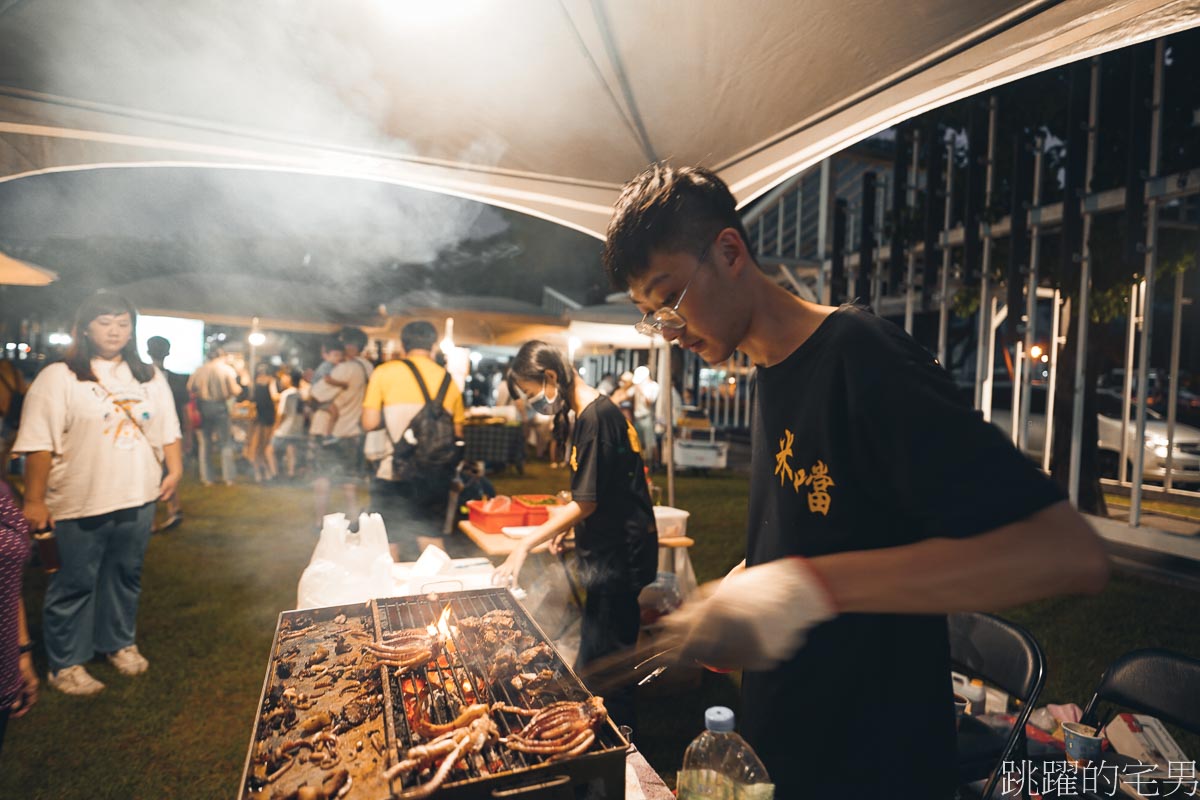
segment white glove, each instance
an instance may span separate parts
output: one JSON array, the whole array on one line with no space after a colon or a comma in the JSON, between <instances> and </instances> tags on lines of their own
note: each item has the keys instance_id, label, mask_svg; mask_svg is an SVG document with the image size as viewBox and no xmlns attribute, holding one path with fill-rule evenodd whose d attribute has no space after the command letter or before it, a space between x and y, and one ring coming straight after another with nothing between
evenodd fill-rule
<instances>
[{"instance_id":1,"label":"white glove","mask_svg":"<svg viewBox=\"0 0 1200 800\"><path fill-rule=\"evenodd\" d=\"M704 587L709 593L706 599L690 603L663 618L663 626L667 634L682 637L679 654L682 659L693 659L718 670L742 668L758 671L771 669L788 659L802 647L809 629L836 616L837 612L828 590L806 561L800 558L786 558L732 572L714 589Z\"/></svg>"}]
</instances>

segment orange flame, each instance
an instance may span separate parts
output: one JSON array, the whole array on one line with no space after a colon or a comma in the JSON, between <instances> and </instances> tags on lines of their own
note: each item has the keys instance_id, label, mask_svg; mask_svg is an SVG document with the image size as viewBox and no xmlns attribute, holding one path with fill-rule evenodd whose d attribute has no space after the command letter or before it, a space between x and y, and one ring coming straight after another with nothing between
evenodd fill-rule
<instances>
[{"instance_id":1,"label":"orange flame","mask_svg":"<svg viewBox=\"0 0 1200 800\"><path fill-rule=\"evenodd\" d=\"M431 636L439 636L444 641L449 640L454 632L456 632L456 628L449 625L448 621L451 614L451 607L448 603L443 610L436 624L426 627Z\"/></svg>"}]
</instances>

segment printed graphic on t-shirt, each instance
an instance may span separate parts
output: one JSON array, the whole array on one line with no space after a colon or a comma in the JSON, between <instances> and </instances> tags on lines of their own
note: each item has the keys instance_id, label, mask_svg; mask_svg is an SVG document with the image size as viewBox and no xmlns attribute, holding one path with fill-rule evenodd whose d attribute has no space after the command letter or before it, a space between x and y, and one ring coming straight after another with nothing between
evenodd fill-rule
<instances>
[{"instance_id":1,"label":"printed graphic on t-shirt","mask_svg":"<svg viewBox=\"0 0 1200 800\"><path fill-rule=\"evenodd\" d=\"M626 420L627 431L632 452L640 454L642 451L639 438L635 427L630 421Z\"/></svg>"},{"instance_id":2,"label":"printed graphic on t-shirt","mask_svg":"<svg viewBox=\"0 0 1200 800\"><path fill-rule=\"evenodd\" d=\"M144 390L120 387L111 393L97 385L92 392L105 407L103 432L106 437L111 436L116 448L123 450L131 450L138 446L138 440L143 435L139 426L148 425L151 416L145 404L146 398Z\"/></svg>"},{"instance_id":3,"label":"printed graphic on t-shirt","mask_svg":"<svg viewBox=\"0 0 1200 800\"><path fill-rule=\"evenodd\" d=\"M778 439L779 449L775 455L776 466L774 474L779 476L781 488L790 485L794 492L799 494L801 487L810 487L807 493L807 501L810 512L828 516L832 499L828 490L836 485L826 464L820 458L809 468L793 468L789 460L793 457L794 434L786 427L783 432L784 436Z\"/></svg>"}]
</instances>

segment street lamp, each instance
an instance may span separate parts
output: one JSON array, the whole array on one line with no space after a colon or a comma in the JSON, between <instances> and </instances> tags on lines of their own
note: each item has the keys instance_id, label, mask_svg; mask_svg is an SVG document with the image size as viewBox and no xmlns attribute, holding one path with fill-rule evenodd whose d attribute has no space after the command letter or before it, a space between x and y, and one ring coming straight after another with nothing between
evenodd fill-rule
<instances>
[{"instance_id":1,"label":"street lamp","mask_svg":"<svg viewBox=\"0 0 1200 800\"><path fill-rule=\"evenodd\" d=\"M249 361L248 369L251 383L255 380L256 368L256 348L266 343L266 336L262 332L258 330L259 318L255 316L252 321L252 325L251 332L248 337L248 342L250 346Z\"/></svg>"}]
</instances>

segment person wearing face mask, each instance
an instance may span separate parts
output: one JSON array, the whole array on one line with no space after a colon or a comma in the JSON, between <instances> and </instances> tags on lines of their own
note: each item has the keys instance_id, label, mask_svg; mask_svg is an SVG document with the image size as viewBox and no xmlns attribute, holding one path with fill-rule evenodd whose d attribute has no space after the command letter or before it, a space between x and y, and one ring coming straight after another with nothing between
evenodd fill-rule
<instances>
[{"instance_id":1,"label":"person wearing face mask","mask_svg":"<svg viewBox=\"0 0 1200 800\"><path fill-rule=\"evenodd\" d=\"M100 651L123 676L143 674L149 665L135 642L142 569L157 501L172 497L182 474L180 427L171 390L163 373L140 359L136 345L136 309L124 296L101 291L84 302L76 316L71 345L63 362L46 366L31 385L14 451L26 454L26 486L23 513L33 532L54 529L62 568L51 576L44 598L43 635L50 669L49 686L70 695L91 695L105 688L84 667Z\"/></svg>"},{"instance_id":2,"label":"person wearing face mask","mask_svg":"<svg viewBox=\"0 0 1200 800\"><path fill-rule=\"evenodd\" d=\"M507 382L513 396L525 398L531 409L554 417L554 435L564 447L571 476L572 501L564 506L551 508L548 520L523 539L493 577L500 584L515 583L531 549L549 540L554 554L561 551L563 538L572 527L575 531L575 554L587 596L583 612L580 647L575 668L579 670L601 657L635 645L640 625L639 592L655 578L657 562L657 531L644 471L641 446L635 429L611 400L583 382L561 352L542 341L527 342L510 365ZM606 694L606 703L614 720L635 727L632 689ZM568 443L568 414L575 413L575 423Z\"/></svg>"}]
</instances>

